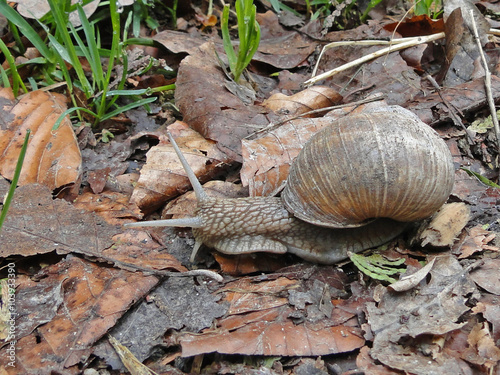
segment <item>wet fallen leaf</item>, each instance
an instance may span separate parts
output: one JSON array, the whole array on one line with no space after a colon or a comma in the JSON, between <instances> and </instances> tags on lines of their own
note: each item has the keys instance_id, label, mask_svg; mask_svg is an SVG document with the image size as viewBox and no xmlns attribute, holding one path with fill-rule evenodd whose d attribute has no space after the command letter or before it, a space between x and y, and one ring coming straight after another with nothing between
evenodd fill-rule
<instances>
[{"instance_id":1,"label":"wet fallen leaf","mask_svg":"<svg viewBox=\"0 0 500 375\"><path fill-rule=\"evenodd\" d=\"M52 371L68 374L76 373L74 366L91 354L93 344L109 330L128 309L157 283L157 278L127 271L103 267L75 257L70 257L65 260L44 269L38 276L41 282L22 284L18 287L16 301L26 307L15 321L20 327L27 323L36 330L29 334L29 329L23 331L24 337L18 337L16 345L16 369L6 368L9 374L19 374L18 370L22 369L23 373L48 373ZM38 315L38 321L33 321L40 302L36 297L45 295L47 291L54 291L50 294L58 298L53 299L48 310L57 311L52 317ZM5 359L5 346L0 352L0 358ZM29 298L30 294L36 298Z\"/></svg>"},{"instance_id":2,"label":"wet fallen leaf","mask_svg":"<svg viewBox=\"0 0 500 375\"><path fill-rule=\"evenodd\" d=\"M19 181L19 185L34 183L44 184L52 190L76 182L81 174L81 154L69 118L65 118L58 129L54 132L52 128L59 117L66 110L65 97L59 94L54 94L41 91L35 91L25 95L20 100L15 100L11 89L0 88L0 115L2 119L0 126L0 173L7 179L12 179L20 151L27 129L31 129L30 142L28 146L21 175Z\"/></svg>"}]
</instances>

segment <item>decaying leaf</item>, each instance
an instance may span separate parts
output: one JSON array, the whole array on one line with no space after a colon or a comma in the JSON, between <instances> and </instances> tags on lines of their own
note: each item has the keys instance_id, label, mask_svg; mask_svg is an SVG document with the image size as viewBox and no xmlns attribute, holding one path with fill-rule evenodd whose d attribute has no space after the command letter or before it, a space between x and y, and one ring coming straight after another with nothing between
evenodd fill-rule
<instances>
[{"instance_id":1,"label":"decaying leaf","mask_svg":"<svg viewBox=\"0 0 500 375\"><path fill-rule=\"evenodd\" d=\"M157 278L127 271L103 267L75 257L70 257L54 265L44 268L39 275L41 280L38 284L32 282L19 285L17 293L18 303L33 304L16 319L16 324L23 326L28 322L35 330L30 335L28 330L23 331L24 337L18 337L16 345L16 368L6 368L9 374L19 374L18 370L22 368L24 373L48 373L52 371L67 374L74 374L77 368L73 367L91 354L93 344L109 330L128 309L157 283ZM37 306L36 296L43 296L47 290L61 291L53 295L59 296L58 302L52 305L56 315L46 317L38 315L38 322L33 322L33 314L41 307ZM0 357L3 362L7 353L5 347L0 350Z\"/></svg>"},{"instance_id":2,"label":"decaying leaf","mask_svg":"<svg viewBox=\"0 0 500 375\"><path fill-rule=\"evenodd\" d=\"M403 275L400 280L388 286L388 289L393 291L400 292L406 291L417 286L428 274L432 268L436 259L434 258L419 270L409 275Z\"/></svg>"},{"instance_id":3,"label":"decaying leaf","mask_svg":"<svg viewBox=\"0 0 500 375\"><path fill-rule=\"evenodd\" d=\"M186 331L196 333L205 328L212 326L215 318L223 316L227 310L227 306L218 302L219 296L210 294L206 284L197 285L192 278L169 278L163 282L149 294L148 298L135 307L111 330L110 334L118 340L130 350L136 358L142 361L149 357L154 351L156 346L161 345L164 341L164 333L170 330Z\"/></svg>"},{"instance_id":4,"label":"decaying leaf","mask_svg":"<svg viewBox=\"0 0 500 375\"><path fill-rule=\"evenodd\" d=\"M78 253L98 257L102 250L113 245L112 236L120 232L120 228L111 225L99 216L87 211L75 208L69 203L60 199L53 199L49 188L42 185L34 184L19 187L16 191L15 198L9 210L9 214L0 233L0 256L4 257L12 255L26 256L56 251L60 253Z\"/></svg>"},{"instance_id":5,"label":"decaying leaf","mask_svg":"<svg viewBox=\"0 0 500 375\"><path fill-rule=\"evenodd\" d=\"M113 337L109 335L108 338L109 341L114 348L118 354L121 360L129 372L134 375L146 375L157 374L139 361L130 351L127 347L123 346L120 342Z\"/></svg>"},{"instance_id":6,"label":"decaying leaf","mask_svg":"<svg viewBox=\"0 0 500 375\"><path fill-rule=\"evenodd\" d=\"M36 91L27 94L17 101L14 98L11 89L0 88L0 116L3 120L0 124L0 173L7 179L12 179L20 151L27 129L31 129L30 142L28 146L21 175L19 181L19 185L38 183L48 186L50 190L76 182L81 174L81 154L68 116L67 115L57 130L53 132L52 128L59 117L66 110L65 97L59 94Z\"/></svg>"},{"instance_id":7,"label":"decaying leaf","mask_svg":"<svg viewBox=\"0 0 500 375\"><path fill-rule=\"evenodd\" d=\"M165 136L157 146L152 147L147 154L147 162L141 170L141 174L130 200L144 211L151 211L159 207L169 199L179 194L179 192L190 188L189 181L175 152ZM168 127L182 151L189 164L197 176L201 176L205 179L218 173L220 166L229 160L219 151L213 142L205 139L198 133L189 128L185 123L177 122Z\"/></svg>"},{"instance_id":8,"label":"decaying leaf","mask_svg":"<svg viewBox=\"0 0 500 375\"><path fill-rule=\"evenodd\" d=\"M233 160L241 161L241 139L268 125L267 111L263 106L251 105L246 105L236 96L228 91L225 86L226 78L215 56L213 43L207 42L199 47L190 55L185 58L180 65L177 77L175 94L176 104L183 115L183 120L204 137L217 143L217 147Z\"/></svg>"},{"instance_id":9,"label":"decaying leaf","mask_svg":"<svg viewBox=\"0 0 500 375\"><path fill-rule=\"evenodd\" d=\"M440 74L444 79L443 85L449 87L455 86L462 83L467 82L472 78L476 78L484 75L483 68L476 60L479 60L479 50L472 33L472 22L475 22L477 28L482 39L482 44L486 43L487 39L487 33L491 27L488 22L477 8L472 1L462 0L452 0L444 2L445 30L447 36L446 41L446 58Z\"/></svg>"},{"instance_id":10,"label":"decaying leaf","mask_svg":"<svg viewBox=\"0 0 500 375\"><path fill-rule=\"evenodd\" d=\"M375 337L370 355L384 364L392 368L417 374L460 374L462 370L454 357L444 352L437 352L432 358L426 354L424 343L429 346L434 339L451 331L459 329L465 324L459 320L469 309L466 303L471 294L476 292L475 286L469 279L456 259L451 256L440 256L436 260L433 268L430 272L431 276L430 281L419 286L414 293L400 293L387 291L382 296L378 306L373 303L368 304L368 319Z\"/></svg>"},{"instance_id":11,"label":"decaying leaf","mask_svg":"<svg viewBox=\"0 0 500 375\"><path fill-rule=\"evenodd\" d=\"M464 203L458 203L444 204L432 218L431 222L427 224L418 237L422 247L428 245L434 247L449 247L454 243L458 236L470 219L470 208Z\"/></svg>"},{"instance_id":12,"label":"decaying leaf","mask_svg":"<svg viewBox=\"0 0 500 375\"><path fill-rule=\"evenodd\" d=\"M498 271L500 268L500 259L485 259L483 264L476 269L471 272L471 276L472 280L476 283L482 288L495 295L500 296L500 275Z\"/></svg>"},{"instance_id":13,"label":"decaying leaf","mask_svg":"<svg viewBox=\"0 0 500 375\"><path fill-rule=\"evenodd\" d=\"M496 237L496 233L494 233L482 228L481 226L476 226L469 229L468 233L458 246L455 253L459 254L459 259L467 258L476 253L482 251L487 250L500 252L499 248L490 244Z\"/></svg>"},{"instance_id":14,"label":"decaying leaf","mask_svg":"<svg viewBox=\"0 0 500 375\"><path fill-rule=\"evenodd\" d=\"M262 105L268 108L284 118L284 119L300 115L310 111L333 106L341 102L342 96L332 89L324 86L314 86L289 96L279 93L274 94L264 101ZM311 114L304 117L318 117L318 114Z\"/></svg>"},{"instance_id":15,"label":"decaying leaf","mask_svg":"<svg viewBox=\"0 0 500 375\"><path fill-rule=\"evenodd\" d=\"M477 323L472 329L467 340L469 346L462 355L463 359L481 366L484 366L489 373L491 373L492 369L497 365L500 360L500 349L492 338L487 323Z\"/></svg>"},{"instance_id":16,"label":"decaying leaf","mask_svg":"<svg viewBox=\"0 0 500 375\"><path fill-rule=\"evenodd\" d=\"M178 338L181 344L183 357L215 351L220 353L258 355L323 355L351 351L362 346L364 342L359 328L349 325L349 320L353 315L348 313L349 309L357 309L346 301L343 307L340 302L336 301L337 308L332 303L331 298L339 292L332 285L339 286L335 271L331 269L305 265L295 270L284 270L280 278L260 281L256 278L245 278L229 283L221 288L219 292L230 305L227 317L218 321L218 328L206 330L201 335L181 334ZM334 315L336 320L329 320Z\"/></svg>"}]
</instances>

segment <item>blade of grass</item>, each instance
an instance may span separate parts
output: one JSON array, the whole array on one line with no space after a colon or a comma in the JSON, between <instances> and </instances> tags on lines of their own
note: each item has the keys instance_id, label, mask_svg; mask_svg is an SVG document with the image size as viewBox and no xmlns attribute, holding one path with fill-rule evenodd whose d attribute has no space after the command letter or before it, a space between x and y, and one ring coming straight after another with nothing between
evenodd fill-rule
<instances>
[{"instance_id":1,"label":"blade of grass","mask_svg":"<svg viewBox=\"0 0 500 375\"><path fill-rule=\"evenodd\" d=\"M24 18L12 8L7 4L6 0L0 0L0 13L19 28L22 33L34 46L42 55L50 61L53 61L53 55L50 51L46 44L38 34Z\"/></svg>"},{"instance_id":2,"label":"blade of grass","mask_svg":"<svg viewBox=\"0 0 500 375\"><path fill-rule=\"evenodd\" d=\"M28 92L17 70L15 60L5 43L0 39L0 50L4 55L10 67L10 71L12 79L12 88L15 98L18 94L20 85L23 90L26 94Z\"/></svg>"},{"instance_id":3,"label":"blade of grass","mask_svg":"<svg viewBox=\"0 0 500 375\"><path fill-rule=\"evenodd\" d=\"M95 35L94 28L87 19L83 9L81 5L77 5L77 10L86 39L89 53L90 57L87 57L93 73L94 81L98 81L98 86L100 90L104 90L104 75L101 62L101 57L96 40L97 40ZM72 25L72 30L74 35L78 35L76 31Z\"/></svg>"},{"instance_id":4,"label":"blade of grass","mask_svg":"<svg viewBox=\"0 0 500 375\"><path fill-rule=\"evenodd\" d=\"M2 79L4 89L5 88L9 88L11 87L10 82L8 78L7 74L4 68L0 65L0 76Z\"/></svg>"},{"instance_id":5,"label":"blade of grass","mask_svg":"<svg viewBox=\"0 0 500 375\"><path fill-rule=\"evenodd\" d=\"M92 90L90 82L86 78L83 68L78 58L74 44L68 30L68 18L65 6L63 10L60 3L68 3L54 0L47 0L50 6L56 26L56 34L58 34L63 42L67 57L66 61L71 64L79 80L83 90L88 98L92 95ZM51 37L51 42L55 41L56 37ZM61 53L60 47L57 52Z\"/></svg>"},{"instance_id":6,"label":"blade of grass","mask_svg":"<svg viewBox=\"0 0 500 375\"><path fill-rule=\"evenodd\" d=\"M223 11L221 22L221 31L223 38L223 46L227 56L230 67L231 72L234 72L236 68L236 64L237 58L231 42L229 31L229 5L225 5Z\"/></svg>"},{"instance_id":7,"label":"blade of grass","mask_svg":"<svg viewBox=\"0 0 500 375\"><path fill-rule=\"evenodd\" d=\"M101 118L101 121L104 121L113 117L119 114L134 108L154 102L157 98L155 97L150 97L152 98L147 98L136 101L137 102L130 103L111 112L105 115Z\"/></svg>"},{"instance_id":8,"label":"blade of grass","mask_svg":"<svg viewBox=\"0 0 500 375\"><path fill-rule=\"evenodd\" d=\"M26 152L28 144L31 131L29 128L26 132L25 138L20 153L16 166L9 190L3 204L3 207L0 213L0 231L1 231L3 224L5 220L11 203L14 196L15 191L21 172Z\"/></svg>"}]
</instances>

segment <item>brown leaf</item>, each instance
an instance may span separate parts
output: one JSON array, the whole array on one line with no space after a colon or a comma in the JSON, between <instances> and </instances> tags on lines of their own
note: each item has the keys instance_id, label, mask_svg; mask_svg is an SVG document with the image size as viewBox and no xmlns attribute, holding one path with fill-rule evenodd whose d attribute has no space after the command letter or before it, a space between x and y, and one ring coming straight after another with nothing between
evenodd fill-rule
<instances>
[{"instance_id":1,"label":"brown leaf","mask_svg":"<svg viewBox=\"0 0 500 375\"><path fill-rule=\"evenodd\" d=\"M16 374L19 368L25 373L48 373L52 370L61 373L74 373L69 368L88 358L92 351L92 345L109 330L128 309L135 302L156 285L158 278L100 266L75 257L71 257L55 265L45 268L39 275L41 282L18 286L16 302L25 304L25 307L15 323L19 325L33 318L33 314L39 307L37 298L27 299L29 295L45 296L47 290L62 290L55 295L63 296L63 301L57 309L57 313L48 322L44 316L38 323L42 324L31 334L18 338L16 345ZM5 355L5 346L0 352L2 357ZM35 328L37 322L32 322ZM31 304L30 308L26 304Z\"/></svg>"},{"instance_id":2,"label":"brown leaf","mask_svg":"<svg viewBox=\"0 0 500 375\"><path fill-rule=\"evenodd\" d=\"M256 19L259 23L261 28L261 40L257 51L253 58L253 60L265 63L281 69L290 69L295 68L305 61L310 54L314 51L316 45L302 34L296 31L286 30L280 23L277 14L271 11L268 11L262 14L257 14Z\"/></svg>"},{"instance_id":3,"label":"brown leaf","mask_svg":"<svg viewBox=\"0 0 500 375\"><path fill-rule=\"evenodd\" d=\"M98 215L74 208L71 204L63 200L53 198L48 188L42 185L23 185L16 190L15 197L6 220L0 233L0 256L4 257L15 254L25 256L50 252L55 250L61 253L68 253L72 252L94 256L99 256L102 250L112 245L112 236L121 230L107 223Z\"/></svg>"},{"instance_id":4,"label":"brown leaf","mask_svg":"<svg viewBox=\"0 0 500 375\"><path fill-rule=\"evenodd\" d=\"M384 292L378 305L368 303L368 320L375 337L370 355L384 364L399 370L420 374L427 374L431 372L446 374L455 374L462 373L459 365L454 357L437 349L430 349L437 354L431 357L425 348L433 348L436 344L435 339L447 333L458 329L466 324L459 319L470 309L466 304L470 295L476 291L475 285L467 278L462 267L453 256L439 256L436 260L433 268L430 272L432 278L423 280L417 289L412 292L400 293Z\"/></svg>"},{"instance_id":5,"label":"brown leaf","mask_svg":"<svg viewBox=\"0 0 500 375\"><path fill-rule=\"evenodd\" d=\"M403 37L416 37L425 35L429 35L445 31L444 30L444 23L443 19L432 20L429 16L425 15L414 16L401 22L395 22L384 26L384 29L393 32L395 31Z\"/></svg>"},{"instance_id":6,"label":"brown leaf","mask_svg":"<svg viewBox=\"0 0 500 375\"><path fill-rule=\"evenodd\" d=\"M455 241L457 236L463 229L470 219L470 208L464 203L450 203L442 206L437 213L433 216L431 221L419 235L419 239L421 242L421 246L429 245L435 247L447 247L452 245Z\"/></svg>"},{"instance_id":7,"label":"brown leaf","mask_svg":"<svg viewBox=\"0 0 500 375\"><path fill-rule=\"evenodd\" d=\"M469 335L467 341L470 347L462 354L462 358L468 361L484 367L490 373L492 368L500 362L500 348L496 346L494 341L491 336L487 323L477 323L473 328Z\"/></svg>"},{"instance_id":8,"label":"brown leaf","mask_svg":"<svg viewBox=\"0 0 500 375\"><path fill-rule=\"evenodd\" d=\"M469 81L472 77L484 76L484 69L480 60L480 54L478 46L472 32L472 19L475 18L474 21L483 45L486 43L486 35L490 28L490 26L488 22L473 3L469 1L455 0L457 1L448 1L444 8L446 19L445 27L446 39L446 58L438 77L438 82L443 81L444 86L451 87ZM470 14L471 10L475 14L472 18Z\"/></svg>"},{"instance_id":9,"label":"brown leaf","mask_svg":"<svg viewBox=\"0 0 500 375\"><path fill-rule=\"evenodd\" d=\"M484 85L484 79L481 78L453 87L444 88L440 93L432 93L426 96L419 97L406 104L404 107L413 112L424 122L432 126L438 123L446 121L450 119L450 115L448 107L443 102L443 100L447 101L453 108L459 108L461 113L466 115L486 105L486 97ZM500 78L493 75L491 78L491 87L494 100L500 99Z\"/></svg>"},{"instance_id":10,"label":"brown leaf","mask_svg":"<svg viewBox=\"0 0 500 375\"><path fill-rule=\"evenodd\" d=\"M482 288L495 295L500 296L500 275L498 271L500 268L500 259L484 259L484 263L478 268L473 270L470 275L473 281L477 284Z\"/></svg>"},{"instance_id":11,"label":"brown leaf","mask_svg":"<svg viewBox=\"0 0 500 375\"><path fill-rule=\"evenodd\" d=\"M151 148L147 154L147 162L141 170L141 175L132 194L130 201L138 206L144 211L152 211L160 206L183 190L188 190L190 186L189 181L175 152L166 138L162 137L158 145ZM229 161L217 148L213 142L205 139L200 134L190 129L185 123L177 122L167 128L172 133L193 171L203 180L218 173L220 166Z\"/></svg>"},{"instance_id":12,"label":"brown leaf","mask_svg":"<svg viewBox=\"0 0 500 375\"><path fill-rule=\"evenodd\" d=\"M0 92L0 117L2 121L0 125L0 173L6 178L12 180L20 151L27 129L31 129L30 141L27 150L21 175L19 181L19 185L38 183L48 186L51 190L78 181L81 171L81 154L69 118L65 117L58 130L53 131L52 127L61 114L66 110L65 97L59 94L55 94L39 91L35 91L25 95L16 102L10 89L2 88Z\"/></svg>"},{"instance_id":13,"label":"brown leaf","mask_svg":"<svg viewBox=\"0 0 500 375\"><path fill-rule=\"evenodd\" d=\"M345 326L327 327L320 329L311 328L306 325L296 325L292 322L275 322L257 321L235 331L227 331L205 334L201 336L188 334L180 336L180 341L182 348L182 355L186 357L215 351L219 353L232 354L286 356L314 356L348 352L361 347L364 343L360 329Z\"/></svg>"},{"instance_id":14,"label":"brown leaf","mask_svg":"<svg viewBox=\"0 0 500 375\"><path fill-rule=\"evenodd\" d=\"M143 215L136 205L129 203L129 196L116 192L107 191L100 194L94 194L90 192L85 192L77 197L73 202L73 206L78 209L85 209L86 211L95 212L105 219L110 224L123 224L123 218L132 218L141 219Z\"/></svg>"},{"instance_id":15,"label":"brown leaf","mask_svg":"<svg viewBox=\"0 0 500 375\"><path fill-rule=\"evenodd\" d=\"M500 251L499 247L488 245L491 241L495 239L496 234L491 232L484 229L480 226L476 226L468 230L468 234L457 248L457 252L456 250L455 253L459 253L459 259L467 258L474 254L474 253L486 250Z\"/></svg>"},{"instance_id":16,"label":"brown leaf","mask_svg":"<svg viewBox=\"0 0 500 375\"><path fill-rule=\"evenodd\" d=\"M115 264L119 268L134 270L138 268L144 270L171 270L181 272L186 271L177 258L165 250L165 246L157 241L149 235L146 231L128 230L124 233L118 234L113 237L115 245L102 251L101 257ZM174 246L170 243L169 249Z\"/></svg>"},{"instance_id":17,"label":"brown leaf","mask_svg":"<svg viewBox=\"0 0 500 375\"><path fill-rule=\"evenodd\" d=\"M283 257L273 254L261 253L257 254L251 254L229 255L217 252L213 252L212 254L224 273L234 276L238 276L252 274L258 272L272 272L284 267L284 262Z\"/></svg>"},{"instance_id":18,"label":"brown leaf","mask_svg":"<svg viewBox=\"0 0 500 375\"><path fill-rule=\"evenodd\" d=\"M329 87L321 86L314 86L289 96L279 93L274 94L261 104L284 118L294 117L310 111L336 105L342 101L342 96L337 92ZM318 114L312 114L303 117L319 117Z\"/></svg>"},{"instance_id":19,"label":"brown leaf","mask_svg":"<svg viewBox=\"0 0 500 375\"><path fill-rule=\"evenodd\" d=\"M240 314L248 312L269 309L273 307L282 306L288 304L288 299L276 296L287 290L297 286L298 282L282 277L278 279L266 282L257 283L253 283L251 279L243 278L225 285L220 291L226 292L225 300L230 303L228 314Z\"/></svg>"},{"instance_id":20,"label":"brown leaf","mask_svg":"<svg viewBox=\"0 0 500 375\"><path fill-rule=\"evenodd\" d=\"M266 115L267 110L260 106L251 105L247 106L236 96L227 90L225 84L226 78L215 56L213 43L207 42L201 46L183 60L179 67L176 84L175 96L176 104L184 117L184 121L206 138L217 142L217 146L232 159L241 161L241 139L247 136L262 127L266 126L269 121Z\"/></svg>"}]
</instances>

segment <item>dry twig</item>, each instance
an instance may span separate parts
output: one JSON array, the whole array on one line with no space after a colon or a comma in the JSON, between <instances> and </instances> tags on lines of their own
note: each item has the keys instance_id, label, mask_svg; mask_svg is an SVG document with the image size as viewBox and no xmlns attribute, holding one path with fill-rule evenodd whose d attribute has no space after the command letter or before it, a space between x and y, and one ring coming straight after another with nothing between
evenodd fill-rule
<instances>
[{"instance_id":1,"label":"dry twig","mask_svg":"<svg viewBox=\"0 0 500 375\"><path fill-rule=\"evenodd\" d=\"M497 150L500 156L500 128L497 115L494 101L491 86L491 73L489 70L486 58L482 47L474 17L473 16L473 12L471 9L471 23L473 35L477 44L482 62L484 67L485 73L485 88L487 100L490 108L497 144Z\"/></svg>"}]
</instances>

